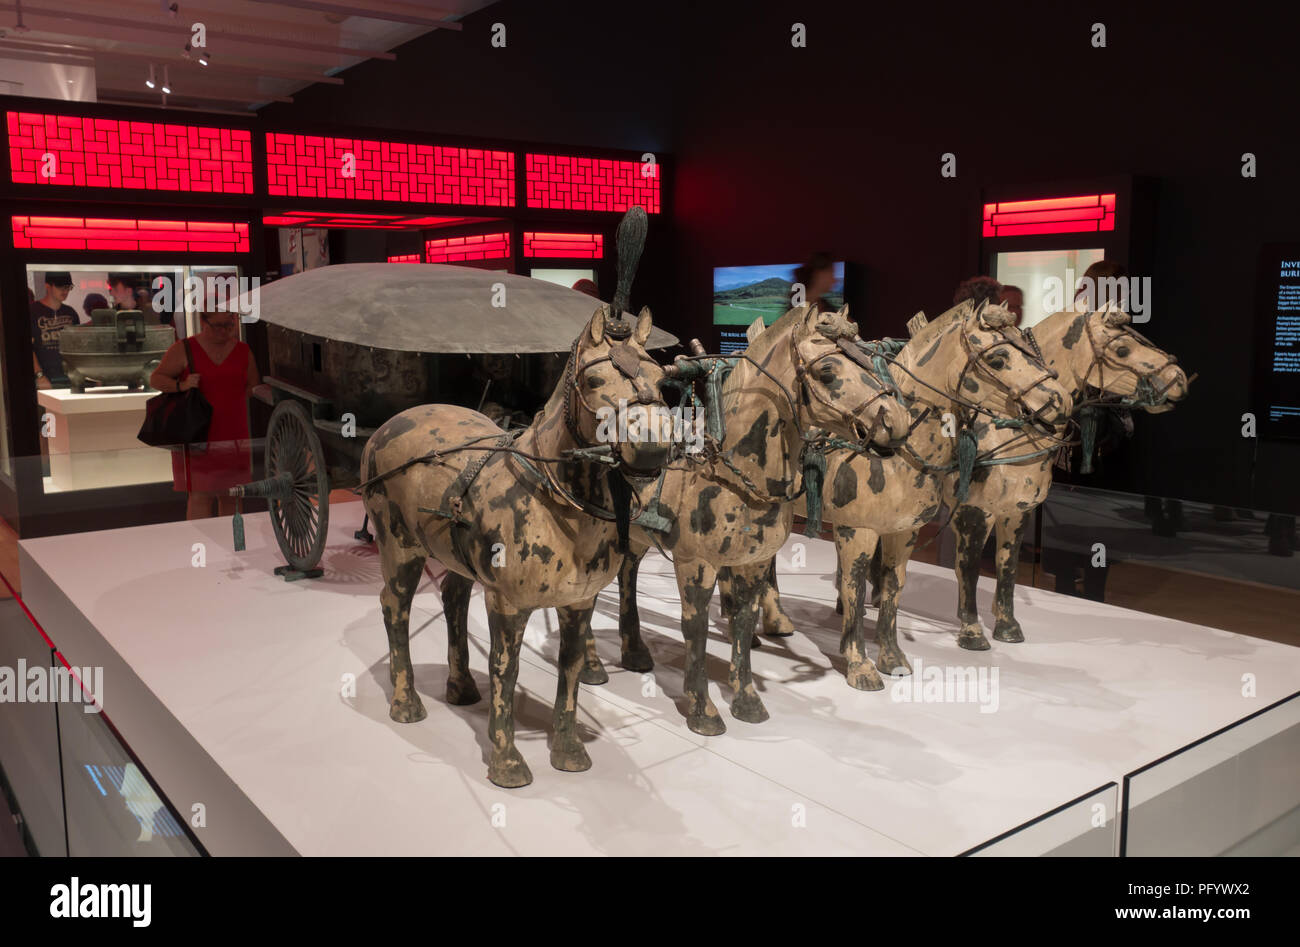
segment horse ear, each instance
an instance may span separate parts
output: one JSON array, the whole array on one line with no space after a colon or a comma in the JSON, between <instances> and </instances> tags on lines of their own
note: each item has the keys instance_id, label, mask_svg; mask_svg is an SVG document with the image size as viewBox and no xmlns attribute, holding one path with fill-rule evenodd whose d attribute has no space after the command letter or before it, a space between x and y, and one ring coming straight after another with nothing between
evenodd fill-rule
<instances>
[{"instance_id":1,"label":"horse ear","mask_svg":"<svg viewBox=\"0 0 1300 947\"><path fill-rule=\"evenodd\" d=\"M637 343L643 347L648 339L652 329L652 318L650 309L647 305L640 312L637 319L634 331L634 337Z\"/></svg>"},{"instance_id":2,"label":"horse ear","mask_svg":"<svg viewBox=\"0 0 1300 947\"><path fill-rule=\"evenodd\" d=\"M815 331L823 316L816 303L804 305L804 312L800 321L802 329L805 334Z\"/></svg>"},{"instance_id":3,"label":"horse ear","mask_svg":"<svg viewBox=\"0 0 1300 947\"><path fill-rule=\"evenodd\" d=\"M593 342L598 343L603 339L607 314L607 306L601 305L595 312L588 326L588 330L590 337Z\"/></svg>"},{"instance_id":4,"label":"horse ear","mask_svg":"<svg viewBox=\"0 0 1300 947\"><path fill-rule=\"evenodd\" d=\"M761 316L755 319L746 330L746 334L747 342L752 343L762 334L766 327L763 317Z\"/></svg>"}]
</instances>

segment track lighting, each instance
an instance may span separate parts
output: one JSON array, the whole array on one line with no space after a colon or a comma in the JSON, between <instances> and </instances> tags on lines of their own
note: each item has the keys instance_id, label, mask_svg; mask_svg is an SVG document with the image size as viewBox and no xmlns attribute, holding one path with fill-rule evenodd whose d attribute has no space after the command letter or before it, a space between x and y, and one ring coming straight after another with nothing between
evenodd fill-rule
<instances>
[{"instance_id":1,"label":"track lighting","mask_svg":"<svg viewBox=\"0 0 1300 947\"><path fill-rule=\"evenodd\" d=\"M156 87L155 65L151 63L149 66L149 75L145 82L147 88L152 89Z\"/></svg>"},{"instance_id":2,"label":"track lighting","mask_svg":"<svg viewBox=\"0 0 1300 947\"><path fill-rule=\"evenodd\" d=\"M164 94L171 94L172 91L169 82L169 67L164 64L163 75L163 80L161 90Z\"/></svg>"},{"instance_id":3,"label":"track lighting","mask_svg":"<svg viewBox=\"0 0 1300 947\"><path fill-rule=\"evenodd\" d=\"M15 6L16 10L16 23L14 29L15 33L23 34L30 32L30 28L25 25L23 21L22 4L21 0L16 0Z\"/></svg>"},{"instance_id":4,"label":"track lighting","mask_svg":"<svg viewBox=\"0 0 1300 947\"><path fill-rule=\"evenodd\" d=\"M205 67L209 65L209 55L206 49L200 51L198 58L200 64Z\"/></svg>"}]
</instances>

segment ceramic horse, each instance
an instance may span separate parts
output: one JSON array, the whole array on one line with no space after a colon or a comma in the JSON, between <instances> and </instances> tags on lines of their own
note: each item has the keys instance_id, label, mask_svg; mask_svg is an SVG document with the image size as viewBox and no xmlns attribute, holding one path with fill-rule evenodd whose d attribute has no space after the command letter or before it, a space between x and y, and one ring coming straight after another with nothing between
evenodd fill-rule
<instances>
[{"instance_id":1,"label":"ceramic horse","mask_svg":"<svg viewBox=\"0 0 1300 947\"><path fill-rule=\"evenodd\" d=\"M631 494L597 458L601 447L620 473L633 480L655 477L668 458L669 445L650 432L611 441L602 419L626 404L665 409L659 387L664 371L644 351L652 326L650 311L643 309L634 327L602 305L573 345L563 379L529 427L509 435L476 411L453 405L423 405L397 414L371 435L362 457L364 504L374 526L385 584L380 599L389 641L392 720L411 723L427 716L413 679L408 637L411 602L427 558L435 558L447 568L441 590L448 630L448 703L469 705L480 698L468 668L467 616L473 582L483 585L490 632L489 780L507 789L527 785L533 778L514 741L513 700L523 633L530 614L538 608L557 608L562 639L550 761L557 770L584 771L592 765L576 731L577 683L583 657L581 631L588 623L597 593L613 579L621 563L616 524L610 514L619 493Z\"/></svg>"},{"instance_id":2,"label":"ceramic horse","mask_svg":"<svg viewBox=\"0 0 1300 947\"><path fill-rule=\"evenodd\" d=\"M1056 372L1076 406L1096 410L1095 404L1134 407L1156 414L1170 410L1188 394L1189 379L1170 354L1164 352L1131 327L1129 314L1110 304L1098 312L1063 311L1052 314L1022 334L1040 352L1044 363ZM979 468L964 503L947 494L956 541L956 572L958 580L958 615L963 631L958 643L973 650L989 649L977 612L976 588L984 546L991 527L996 533L996 589L993 606L995 623L993 637L1002 642L1022 642L1025 636L1014 614L1014 591L1021 541L1031 513L1045 500L1052 483L1051 454L1034 463ZM992 431L986 435L991 450L1012 432ZM1090 469L1091 443L1085 438L1084 473ZM1092 392L1100 393L1096 403L1089 398ZM1056 433L1064 434L1064 423Z\"/></svg>"},{"instance_id":3,"label":"ceramic horse","mask_svg":"<svg viewBox=\"0 0 1300 947\"><path fill-rule=\"evenodd\" d=\"M857 690L878 690L884 687L879 671L911 670L896 641L897 612L906 577L906 566L921 527L936 517L946 488L960 481L959 442L1002 423L1011 432L1048 433L1072 411L1071 395L1010 327L1015 317L1003 307L964 301L918 332L893 359L889 371L910 408L914 428L904 447L887 458L842 449L828 452L823 518L831 525L838 558L838 586L842 615L841 655L846 659L846 681ZM876 634L880 650L874 664L867 654L863 633L864 595L874 553L884 566ZM765 591L765 604L780 613L780 597L774 587Z\"/></svg>"},{"instance_id":4,"label":"ceramic horse","mask_svg":"<svg viewBox=\"0 0 1300 947\"><path fill-rule=\"evenodd\" d=\"M847 319L847 308L827 314L807 306L791 310L760 334L761 321L751 327L751 343L720 388L720 409L726 425L715 454L704 463L672 462L656 487L671 527L662 535L634 527L632 551L620 574L623 667L641 671L653 663L640 637L634 602L637 563L652 543L672 558L681 599L683 636L686 644L685 713L690 730L707 736L722 733L726 727L708 695L705 665L709 606L719 567L731 567L736 614L732 624L731 715L754 724L768 718L752 679L748 643L758 614L756 595L766 576L770 560L790 534L796 499L802 491L804 454L813 428L856 443L891 447L907 434L910 417L893 389L856 358L857 325ZM588 628L589 661L595 652Z\"/></svg>"}]
</instances>

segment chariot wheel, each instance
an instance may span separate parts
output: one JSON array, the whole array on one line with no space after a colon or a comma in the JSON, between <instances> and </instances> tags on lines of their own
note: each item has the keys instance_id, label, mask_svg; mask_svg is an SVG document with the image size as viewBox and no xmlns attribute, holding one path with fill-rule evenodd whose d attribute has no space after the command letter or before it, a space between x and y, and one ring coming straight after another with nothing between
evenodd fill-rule
<instances>
[{"instance_id":1,"label":"chariot wheel","mask_svg":"<svg viewBox=\"0 0 1300 947\"><path fill-rule=\"evenodd\" d=\"M288 564L301 573L317 567L323 553L327 535L329 482L321 443L306 412L297 401L285 400L277 404L272 413L267 430L265 462L266 478L284 483L283 495L268 498L272 527L280 548Z\"/></svg>"}]
</instances>

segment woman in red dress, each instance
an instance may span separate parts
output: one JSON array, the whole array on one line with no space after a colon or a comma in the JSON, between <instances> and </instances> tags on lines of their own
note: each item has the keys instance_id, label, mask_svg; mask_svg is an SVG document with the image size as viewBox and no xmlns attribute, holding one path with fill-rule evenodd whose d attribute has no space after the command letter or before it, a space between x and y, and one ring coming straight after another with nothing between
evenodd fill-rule
<instances>
[{"instance_id":1,"label":"woman in red dress","mask_svg":"<svg viewBox=\"0 0 1300 947\"><path fill-rule=\"evenodd\" d=\"M218 516L234 515L239 499L228 495L228 489L251 479L248 397L260 379L250 347L239 339L236 313L217 312L201 315L201 332L171 345L150 378L150 385L160 391L182 391L197 387L213 409L206 450L194 451L186 447L172 452L174 490L188 492L187 519L211 518L215 499ZM189 370L185 346L189 345L194 371Z\"/></svg>"}]
</instances>

